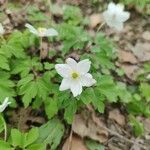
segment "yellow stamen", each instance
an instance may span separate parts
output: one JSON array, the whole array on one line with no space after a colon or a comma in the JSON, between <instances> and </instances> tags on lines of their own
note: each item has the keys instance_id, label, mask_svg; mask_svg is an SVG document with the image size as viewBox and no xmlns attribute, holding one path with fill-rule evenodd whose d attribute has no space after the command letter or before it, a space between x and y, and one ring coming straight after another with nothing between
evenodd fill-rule
<instances>
[{"instance_id":1,"label":"yellow stamen","mask_svg":"<svg viewBox=\"0 0 150 150\"><path fill-rule=\"evenodd\" d=\"M39 27L37 30L38 30L38 32L42 33L46 31L46 28Z\"/></svg>"},{"instance_id":2,"label":"yellow stamen","mask_svg":"<svg viewBox=\"0 0 150 150\"><path fill-rule=\"evenodd\" d=\"M75 79L79 77L78 73L74 72L73 72L71 76L72 76L73 79Z\"/></svg>"}]
</instances>

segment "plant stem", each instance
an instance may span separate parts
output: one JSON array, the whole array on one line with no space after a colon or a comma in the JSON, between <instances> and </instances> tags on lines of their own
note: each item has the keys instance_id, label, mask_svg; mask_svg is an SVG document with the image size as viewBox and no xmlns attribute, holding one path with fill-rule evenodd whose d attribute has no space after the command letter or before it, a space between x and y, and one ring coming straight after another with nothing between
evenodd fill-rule
<instances>
[{"instance_id":1,"label":"plant stem","mask_svg":"<svg viewBox=\"0 0 150 150\"><path fill-rule=\"evenodd\" d=\"M4 139L6 142L7 138L7 126L5 121L2 115L0 115L0 117L3 123L4 127Z\"/></svg>"},{"instance_id":2,"label":"plant stem","mask_svg":"<svg viewBox=\"0 0 150 150\"><path fill-rule=\"evenodd\" d=\"M43 40L41 36L40 38L40 61L42 58L42 44Z\"/></svg>"},{"instance_id":3,"label":"plant stem","mask_svg":"<svg viewBox=\"0 0 150 150\"><path fill-rule=\"evenodd\" d=\"M101 24L100 25L97 30L96 33L98 33L105 24L105 22L104 22Z\"/></svg>"}]
</instances>

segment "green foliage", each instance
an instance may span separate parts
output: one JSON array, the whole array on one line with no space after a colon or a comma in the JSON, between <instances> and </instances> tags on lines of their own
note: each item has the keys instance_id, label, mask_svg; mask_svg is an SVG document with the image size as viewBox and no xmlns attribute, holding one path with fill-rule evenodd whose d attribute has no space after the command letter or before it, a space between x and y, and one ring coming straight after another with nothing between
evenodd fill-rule
<instances>
[{"instance_id":1,"label":"green foliage","mask_svg":"<svg viewBox=\"0 0 150 150\"><path fill-rule=\"evenodd\" d=\"M130 115L129 117L130 121L130 125L133 127L135 136L142 136L144 132L144 127L142 123L137 120L134 116Z\"/></svg>"},{"instance_id":2,"label":"green foliage","mask_svg":"<svg viewBox=\"0 0 150 150\"><path fill-rule=\"evenodd\" d=\"M45 124L39 128L40 137L37 139L37 143L50 144L51 148L51 150L56 150L57 147L60 142L61 139L64 133L64 127L62 123L58 120L56 119L52 119L54 120L50 120Z\"/></svg>"},{"instance_id":3,"label":"green foliage","mask_svg":"<svg viewBox=\"0 0 150 150\"><path fill-rule=\"evenodd\" d=\"M0 71L0 77L1 75L0 82L0 94L1 96L0 101L3 102L4 98L9 97L13 97L17 94L16 93L14 89L15 85L13 81L9 79L11 78L10 77L9 73L8 73L4 71Z\"/></svg>"},{"instance_id":4,"label":"green foliage","mask_svg":"<svg viewBox=\"0 0 150 150\"><path fill-rule=\"evenodd\" d=\"M95 141L90 140L86 140L86 145L88 148L88 150L104 150L104 146L99 143Z\"/></svg>"},{"instance_id":5,"label":"green foliage","mask_svg":"<svg viewBox=\"0 0 150 150\"><path fill-rule=\"evenodd\" d=\"M80 11L79 7L69 5L65 5L64 7L63 5L63 11L64 11L63 15L63 19L69 23L67 24L74 25L78 25L80 22L81 24L82 18L83 20L81 10Z\"/></svg>"},{"instance_id":6,"label":"green foliage","mask_svg":"<svg viewBox=\"0 0 150 150\"><path fill-rule=\"evenodd\" d=\"M136 116L139 115L150 116L150 108L149 104L150 100L150 86L146 77L150 70L150 64L148 63L144 64L144 71L139 76L138 81L134 86L129 86L128 83L124 82L124 71L117 67L115 61L117 60L116 47L104 34L99 32L94 36L87 32L84 22L84 18L80 9L76 6L65 5L63 8L63 15L59 23L56 27L59 33L58 39L49 39L43 38L44 42L51 42L47 57L41 61L39 57L39 39L28 31L14 31L9 35L1 38L0 44L0 96L1 94L0 102L3 102L5 97L10 97L10 101L13 102L10 106L18 105L18 107L22 106L22 102L25 107L33 106L31 107L42 111L41 115L44 115L45 119L50 120L38 128L32 128L28 133L23 133L16 129L11 129L10 137L7 142L0 140L0 148L7 150L23 149L30 150L44 150L48 144L52 150L56 150L63 136L65 128L60 120L54 118L59 112L62 121L71 125L76 112L81 109L81 107L89 104L93 105L93 108L100 113L104 113L106 103L119 103L125 106L128 111L128 113ZM71 94L69 90L62 92L59 91L59 87L61 79L56 72L55 67L55 63L64 63L65 59L71 55L80 60L88 58L92 62L90 71L97 83L93 87L83 88L83 91L81 95L75 98ZM29 5L26 10L27 12L27 21L36 26L35 22L43 25L43 21L47 25L51 20L47 18L44 12L41 12L37 6ZM143 125L137 121L135 116L129 117L131 125L132 125L136 136L139 136L143 134ZM105 147L96 142L88 140L86 143L89 150L101 150ZM145 6L146 1L124 0L126 4L132 3ZM0 119L0 132L2 132L4 128L2 125L2 121ZM18 9L14 5L12 9ZM19 98L21 101L17 102Z\"/></svg>"},{"instance_id":7,"label":"green foliage","mask_svg":"<svg viewBox=\"0 0 150 150\"><path fill-rule=\"evenodd\" d=\"M150 3L150 0L121 0L119 1L125 4L131 4L135 5L139 7L143 7Z\"/></svg>"},{"instance_id":8,"label":"green foliage","mask_svg":"<svg viewBox=\"0 0 150 150\"><path fill-rule=\"evenodd\" d=\"M41 77L37 77L35 78L33 74L29 74L29 75L23 78L19 81L17 85L19 90L18 94L21 95L23 95L22 101L23 101L25 107L28 107L31 102L33 98L37 97L41 98L40 100L44 99L48 96L51 86L49 82L49 78L48 80L47 75L46 73Z\"/></svg>"},{"instance_id":9,"label":"green foliage","mask_svg":"<svg viewBox=\"0 0 150 150\"><path fill-rule=\"evenodd\" d=\"M82 53L83 50L82 49L84 48L85 44L86 43L90 40L90 36L84 31L82 27L79 27L71 25L64 23L63 23L59 25L58 28L60 34L59 36L62 41L63 39L63 44L62 53L64 54L68 53L71 49L72 48L76 50L81 50Z\"/></svg>"},{"instance_id":10,"label":"green foliage","mask_svg":"<svg viewBox=\"0 0 150 150\"><path fill-rule=\"evenodd\" d=\"M0 140L0 144L1 148L3 148L5 150L13 150L17 149L21 148L19 149L33 150L37 150L38 147L38 150L42 150L46 148L45 147L44 144L38 143L36 144L35 142L39 136L39 132L38 128L32 128L29 132L25 133L21 133L20 131L16 129L12 129L11 132L11 136L10 134L9 141L7 142L3 142L5 141Z\"/></svg>"}]
</instances>

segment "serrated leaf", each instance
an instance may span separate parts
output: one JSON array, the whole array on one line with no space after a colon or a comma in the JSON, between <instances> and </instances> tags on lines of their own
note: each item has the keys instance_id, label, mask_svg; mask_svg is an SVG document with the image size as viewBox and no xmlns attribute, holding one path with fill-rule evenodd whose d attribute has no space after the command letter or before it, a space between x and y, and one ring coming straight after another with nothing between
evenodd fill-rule
<instances>
[{"instance_id":1,"label":"serrated leaf","mask_svg":"<svg viewBox=\"0 0 150 150\"><path fill-rule=\"evenodd\" d=\"M64 127L62 123L57 119L54 119L50 120L45 124L39 128L39 130L40 136L36 142L39 143L50 144L51 148L51 150L56 150L56 149L59 144L64 133Z\"/></svg>"},{"instance_id":2,"label":"serrated leaf","mask_svg":"<svg viewBox=\"0 0 150 150\"><path fill-rule=\"evenodd\" d=\"M46 114L50 120L58 111L57 101L54 99L52 99L48 98L45 102L45 108Z\"/></svg>"},{"instance_id":3,"label":"serrated leaf","mask_svg":"<svg viewBox=\"0 0 150 150\"><path fill-rule=\"evenodd\" d=\"M38 128L33 128L27 133L25 133L24 137L25 135L25 139L24 146L25 147L31 144L36 141L39 136L39 132Z\"/></svg>"}]
</instances>

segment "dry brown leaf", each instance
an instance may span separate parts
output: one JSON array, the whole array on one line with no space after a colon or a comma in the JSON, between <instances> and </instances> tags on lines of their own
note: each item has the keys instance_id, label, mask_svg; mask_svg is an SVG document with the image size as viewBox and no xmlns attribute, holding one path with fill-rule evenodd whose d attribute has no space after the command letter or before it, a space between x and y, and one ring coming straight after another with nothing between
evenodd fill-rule
<instances>
[{"instance_id":1,"label":"dry brown leaf","mask_svg":"<svg viewBox=\"0 0 150 150\"><path fill-rule=\"evenodd\" d=\"M136 72L138 71L139 67L136 65L125 64L121 64L121 67L124 71L126 75L129 79L135 80L136 76Z\"/></svg>"},{"instance_id":2,"label":"dry brown leaf","mask_svg":"<svg viewBox=\"0 0 150 150\"><path fill-rule=\"evenodd\" d=\"M135 48L134 46L132 50L133 52L140 62L142 62L149 61L150 59L150 43L146 42L146 43L137 42L135 46Z\"/></svg>"},{"instance_id":3,"label":"dry brown leaf","mask_svg":"<svg viewBox=\"0 0 150 150\"><path fill-rule=\"evenodd\" d=\"M95 120L93 120L93 118L92 117L85 118L86 117L81 115L81 114L75 115L75 117L74 117L74 121L73 120L72 129L76 134L80 135L81 137L88 137L94 140L96 140L99 141L100 143L103 143L107 141L108 138L108 131L102 127L104 127L104 123L99 118L96 118L96 115L95 118L96 118ZM94 121L96 120L97 122ZM96 123L99 122L99 123ZM96 119L97 119L97 120Z\"/></svg>"},{"instance_id":4,"label":"dry brown leaf","mask_svg":"<svg viewBox=\"0 0 150 150\"><path fill-rule=\"evenodd\" d=\"M142 35L143 39L150 41L150 31L146 31L145 32L144 31Z\"/></svg>"},{"instance_id":5,"label":"dry brown leaf","mask_svg":"<svg viewBox=\"0 0 150 150\"><path fill-rule=\"evenodd\" d=\"M125 124L125 116L121 114L119 110L117 109L115 109L109 112L109 119L111 119L117 122L119 125L124 126Z\"/></svg>"},{"instance_id":6,"label":"dry brown leaf","mask_svg":"<svg viewBox=\"0 0 150 150\"><path fill-rule=\"evenodd\" d=\"M83 138L81 138L78 136L73 135L71 140L70 142L70 138L67 138L67 139L64 144L62 150L88 150L85 145L82 139Z\"/></svg>"},{"instance_id":7,"label":"dry brown leaf","mask_svg":"<svg viewBox=\"0 0 150 150\"><path fill-rule=\"evenodd\" d=\"M102 23L103 21L102 15L98 14L92 14L90 17L90 26L91 28L95 28L98 24Z\"/></svg>"},{"instance_id":8,"label":"dry brown leaf","mask_svg":"<svg viewBox=\"0 0 150 150\"><path fill-rule=\"evenodd\" d=\"M137 60L133 53L132 53L128 51L119 50L118 53L119 60L122 62L128 62L134 64L138 63L137 62Z\"/></svg>"}]
</instances>

